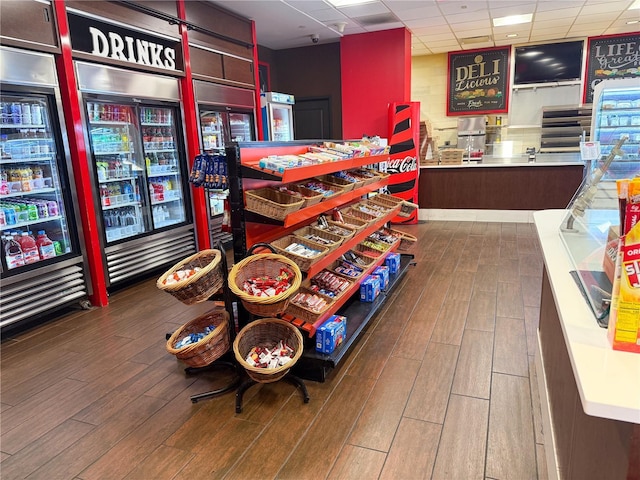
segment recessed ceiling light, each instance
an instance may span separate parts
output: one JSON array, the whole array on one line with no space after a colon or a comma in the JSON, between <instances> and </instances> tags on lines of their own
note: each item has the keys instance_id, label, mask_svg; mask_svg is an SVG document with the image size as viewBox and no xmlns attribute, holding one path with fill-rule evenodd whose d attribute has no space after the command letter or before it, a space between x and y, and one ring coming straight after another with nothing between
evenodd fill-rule
<instances>
[{"instance_id":1,"label":"recessed ceiling light","mask_svg":"<svg viewBox=\"0 0 640 480\"><path fill-rule=\"evenodd\" d=\"M518 36L518 34L517 33L511 33L513 34L508 34L507 33L506 38L514 38Z\"/></svg>"},{"instance_id":2,"label":"recessed ceiling light","mask_svg":"<svg viewBox=\"0 0 640 480\"><path fill-rule=\"evenodd\" d=\"M639 9L640 9L640 0L636 0L628 9L628 10Z\"/></svg>"},{"instance_id":3,"label":"recessed ceiling light","mask_svg":"<svg viewBox=\"0 0 640 480\"><path fill-rule=\"evenodd\" d=\"M520 24L525 23L530 23L532 19L532 15L530 12L529 14L519 15L515 15L503 17L493 18L493 26L496 27L512 25Z\"/></svg>"},{"instance_id":4,"label":"recessed ceiling light","mask_svg":"<svg viewBox=\"0 0 640 480\"><path fill-rule=\"evenodd\" d=\"M626 23L627 25L631 25L640 23L640 20L630 20L632 21L627 21Z\"/></svg>"},{"instance_id":5,"label":"recessed ceiling light","mask_svg":"<svg viewBox=\"0 0 640 480\"><path fill-rule=\"evenodd\" d=\"M378 0L328 0L333 6L338 7L344 7L363 4L368 3L372 3Z\"/></svg>"}]
</instances>

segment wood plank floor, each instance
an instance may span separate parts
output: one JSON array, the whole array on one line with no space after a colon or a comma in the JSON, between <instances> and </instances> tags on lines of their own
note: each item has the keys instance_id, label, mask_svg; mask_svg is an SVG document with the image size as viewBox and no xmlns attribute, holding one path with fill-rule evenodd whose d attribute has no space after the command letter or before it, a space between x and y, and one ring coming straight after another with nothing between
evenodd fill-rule
<instances>
[{"instance_id":1,"label":"wood plank floor","mask_svg":"<svg viewBox=\"0 0 640 480\"><path fill-rule=\"evenodd\" d=\"M4 479L241 479L518 479L545 479L544 442L533 359L539 312L542 258L532 224L452 222L430 222L404 228L420 239L413 251L419 263L410 269L394 295L339 366L324 383L307 382L311 400L307 405L293 386L284 382L253 386L245 393L243 414L236 414L234 392L192 405L188 397L228 381L225 371L187 376L179 363L165 351L165 334L212 307L207 303L188 307L155 288L155 280L146 281L111 296L109 307L69 313L53 322L3 342L1 354L0 437L0 476Z\"/></svg>"}]
</instances>

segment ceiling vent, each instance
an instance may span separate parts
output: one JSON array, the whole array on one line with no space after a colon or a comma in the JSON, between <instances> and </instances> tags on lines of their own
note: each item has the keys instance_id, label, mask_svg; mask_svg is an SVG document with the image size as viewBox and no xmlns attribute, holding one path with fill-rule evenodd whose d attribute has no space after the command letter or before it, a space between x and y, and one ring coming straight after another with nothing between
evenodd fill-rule
<instances>
[{"instance_id":1,"label":"ceiling vent","mask_svg":"<svg viewBox=\"0 0 640 480\"><path fill-rule=\"evenodd\" d=\"M395 15L390 12L386 13L366 16L352 18L356 21L363 27L370 26L376 26L391 23L396 23L400 21Z\"/></svg>"},{"instance_id":2,"label":"ceiling vent","mask_svg":"<svg viewBox=\"0 0 640 480\"><path fill-rule=\"evenodd\" d=\"M472 44L491 42L493 38L489 35L485 35L483 36L478 36L462 38L459 40L461 44L465 45Z\"/></svg>"}]
</instances>

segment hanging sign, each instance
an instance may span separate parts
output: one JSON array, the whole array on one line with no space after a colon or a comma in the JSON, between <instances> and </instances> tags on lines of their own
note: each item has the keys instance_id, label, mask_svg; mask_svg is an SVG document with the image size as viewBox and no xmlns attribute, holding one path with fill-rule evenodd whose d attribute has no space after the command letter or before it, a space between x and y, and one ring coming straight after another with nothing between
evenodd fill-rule
<instances>
[{"instance_id":1,"label":"hanging sign","mask_svg":"<svg viewBox=\"0 0 640 480\"><path fill-rule=\"evenodd\" d=\"M448 53L448 74L447 115L452 116L459 115L501 113L507 113L509 89L509 69L510 47L506 47Z\"/></svg>"},{"instance_id":2,"label":"hanging sign","mask_svg":"<svg viewBox=\"0 0 640 480\"><path fill-rule=\"evenodd\" d=\"M611 36L593 37L588 38L588 44L584 94L583 103L589 104L593 102L593 98L595 86L603 80L625 78L637 78L640 82L640 34L636 33Z\"/></svg>"},{"instance_id":3,"label":"hanging sign","mask_svg":"<svg viewBox=\"0 0 640 480\"><path fill-rule=\"evenodd\" d=\"M164 37L159 37L80 15L68 11L69 26L72 48L76 52L84 53L109 61L124 62L132 64L138 67L150 67L175 72L183 70L182 62L181 45L179 41Z\"/></svg>"}]
</instances>

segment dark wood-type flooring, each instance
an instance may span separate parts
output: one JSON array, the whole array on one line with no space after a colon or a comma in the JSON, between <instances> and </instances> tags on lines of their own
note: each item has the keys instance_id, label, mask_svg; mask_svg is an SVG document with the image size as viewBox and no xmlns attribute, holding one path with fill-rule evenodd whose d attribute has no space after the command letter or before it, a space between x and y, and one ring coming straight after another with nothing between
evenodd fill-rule
<instances>
[{"instance_id":1,"label":"dark wood-type flooring","mask_svg":"<svg viewBox=\"0 0 640 480\"><path fill-rule=\"evenodd\" d=\"M311 401L304 405L299 391L287 382L255 385L246 392L243 413L236 415L234 392L192 405L188 397L225 382L227 373L186 375L181 364L165 351L165 334L212 307L209 303L188 307L155 287L153 279L112 295L108 307L75 312L1 344L0 476L4 479L247 479L518 479L547 479L539 400L533 363L543 261L532 224L431 222L403 228L420 238L414 250L418 262L345 359L324 383L307 382Z\"/></svg>"}]
</instances>

